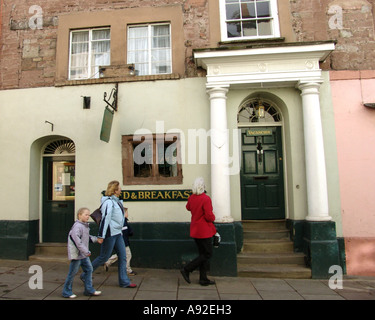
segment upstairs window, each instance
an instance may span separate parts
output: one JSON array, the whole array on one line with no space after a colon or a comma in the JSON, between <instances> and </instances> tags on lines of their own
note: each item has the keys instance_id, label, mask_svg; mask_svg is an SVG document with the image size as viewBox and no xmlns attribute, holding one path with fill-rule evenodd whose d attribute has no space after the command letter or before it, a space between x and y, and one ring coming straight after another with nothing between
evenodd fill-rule
<instances>
[{"instance_id":1,"label":"upstairs window","mask_svg":"<svg viewBox=\"0 0 375 320\"><path fill-rule=\"evenodd\" d=\"M280 36L278 15L277 8L277 0L220 0L221 26L222 41L242 40L264 38L272 38Z\"/></svg>"},{"instance_id":2,"label":"upstairs window","mask_svg":"<svg viewBox=\"0 0 375 320\"><path fill-rule=\"evenodd\" d=\"M95 78L99 78L99 66L103 66L110 65L110 29L108 28L100 29L91 29L72 31L70 33L69 78L70 80L74 80Z\"/></svg>"},{"instance_id":3,"label":"upstairs window","mask_svg":"<svg viewBox=\"0 0 375 320\"><path fill-rule=\"evenodd\" d=\"M171 34L170 24L150 24L148 25L144 25L130 26L128 29L128 33L127 64L135 64L136 75L145 75L168 74L172 72Z\"/></svg>"}]
</instances>

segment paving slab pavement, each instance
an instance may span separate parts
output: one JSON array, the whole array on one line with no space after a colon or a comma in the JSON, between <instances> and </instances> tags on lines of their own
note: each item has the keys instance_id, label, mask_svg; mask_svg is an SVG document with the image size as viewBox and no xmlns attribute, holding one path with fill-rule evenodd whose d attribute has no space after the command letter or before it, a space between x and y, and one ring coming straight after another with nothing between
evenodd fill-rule
<instances>
[{"instance_id":1,"label":"paving slab pavement","mask_svg":"<svg viewBox=\"0 0 375 320\"><path fill-rule=\"evenodd\" d=\"M209 286L201 286L198 282L199 272L191 273L191 284L186 283L178 270L154 269L139 268L135 270L138 274L129 278L138 286L134 289L118 287L117 267L113 265L107 273L100 267L93 273L93 284L96 290L102 290L102 296L88 297L83 295L83 284L77 275L74 281L73 290L78 297L73 300L127 300L140 301L144 300L159 301L183 300L192 301L208 301L212 302L222 300L230 301L239 300L369 300L375 300L375 277L343 277L343 289L330 289L328 280L302 279L279 279L228 277L209 277L217 283ZM4 260L0 260L0 302L18 300L72 300L61 297L63 285L69 268L69 263ZM41 288L30 288L38 283L36 272L29 272L32 265L40 266L42 272Z\"/></svg>"}]
</instances>

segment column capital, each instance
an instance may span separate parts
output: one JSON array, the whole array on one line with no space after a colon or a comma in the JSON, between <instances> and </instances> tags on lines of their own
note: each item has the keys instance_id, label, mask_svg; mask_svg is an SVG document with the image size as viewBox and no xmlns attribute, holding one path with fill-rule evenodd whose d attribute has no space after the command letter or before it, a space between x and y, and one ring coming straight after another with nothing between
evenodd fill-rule
<instances>
[{"instance_id":1,"label":"column capital","mask_svg":"<svg viewBox=\"0 0 375 320\"><path fill-rule=\"evenodd\" d=\"M308 94L319 94L319 89L324 80L321 79L314 79L316 80L308 81L299 81L296 86L298 89L302 91L301 95Z\"/></svg>"},{"instance_id":2,"label":"column capital","mask_svg":"<svg viewBox=\"0 0 375 320\"><path fill-rule=\"evenodd\" d=\"M209 94L209 98L210 100L215 99L225 99L228 97L226 96L229 90L229 87L214 87L212 88L207 88L206 92Z\"/></svg>"}]
</instances>

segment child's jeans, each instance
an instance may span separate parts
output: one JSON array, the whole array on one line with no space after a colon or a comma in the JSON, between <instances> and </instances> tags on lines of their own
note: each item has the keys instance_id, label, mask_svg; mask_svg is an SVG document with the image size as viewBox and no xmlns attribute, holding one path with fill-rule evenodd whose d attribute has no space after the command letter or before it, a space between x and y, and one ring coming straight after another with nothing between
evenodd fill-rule
<instances>
[{"instance_id":1,"label":"child's jeans","mask_svg":"<svg viewBox=\"0 0 375 320\"><path fill-rule=\"evenodd\" d=\"M65 282L62 294L65 297L69 297L73 294L72 290L73 282L75 276L79 270L80 266L81 266L84 273L84 277L83 279L85 287L84 294L89 295L95 292L95 290L92 285L92 276L93 268L89 257L78 260L71 260L69 271L68 275Z\"/></svg>"}]
</instances>

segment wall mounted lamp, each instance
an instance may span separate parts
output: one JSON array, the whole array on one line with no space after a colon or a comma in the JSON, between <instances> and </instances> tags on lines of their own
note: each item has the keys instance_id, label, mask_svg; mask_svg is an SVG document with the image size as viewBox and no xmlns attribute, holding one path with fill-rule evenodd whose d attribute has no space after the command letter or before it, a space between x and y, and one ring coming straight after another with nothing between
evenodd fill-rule
<instances>
[{"instance_id":1,"label":"wall mounted lamp","mask_svg":"<svg viewBox=\"0 0 375 320\"><path fill-rule=\"evenodd\" d=\"M91 97L89 96L82 96L83 98L83 109L90 109L91 105Z\"/></svg>"},{"instance_id":2,"label":"wall mounted lamp","mask_svg":"<svg viewBox=\"0 0 375 320\"><path fill-rule=\"evenodd\" d=\"M134 66L135 65L130 65L128 66L129 72L129 74L132 76L134 76L136 73Z\"/></svg>"},{"instance_id":3,"label":"wall mounted lamp","mask_svg":"<svg viewBox=\"0 0 375 320\"><path fill-rule=\"evenodd\" d=\"M375 103L365 103L364 106L368 108L375 109Z\"/></svg>"},{"instance_id":4,"label":"wall mounted lamp","mask_svg":"<svg viewBox=\"0 0 375 320\"><path fill-rule=\"evenodd\" d=\"M261 100L258 100L258 106L256 108L256 114L257 118L264 118L265 116L265 108Z\"/></svg>"}]
</instances>

